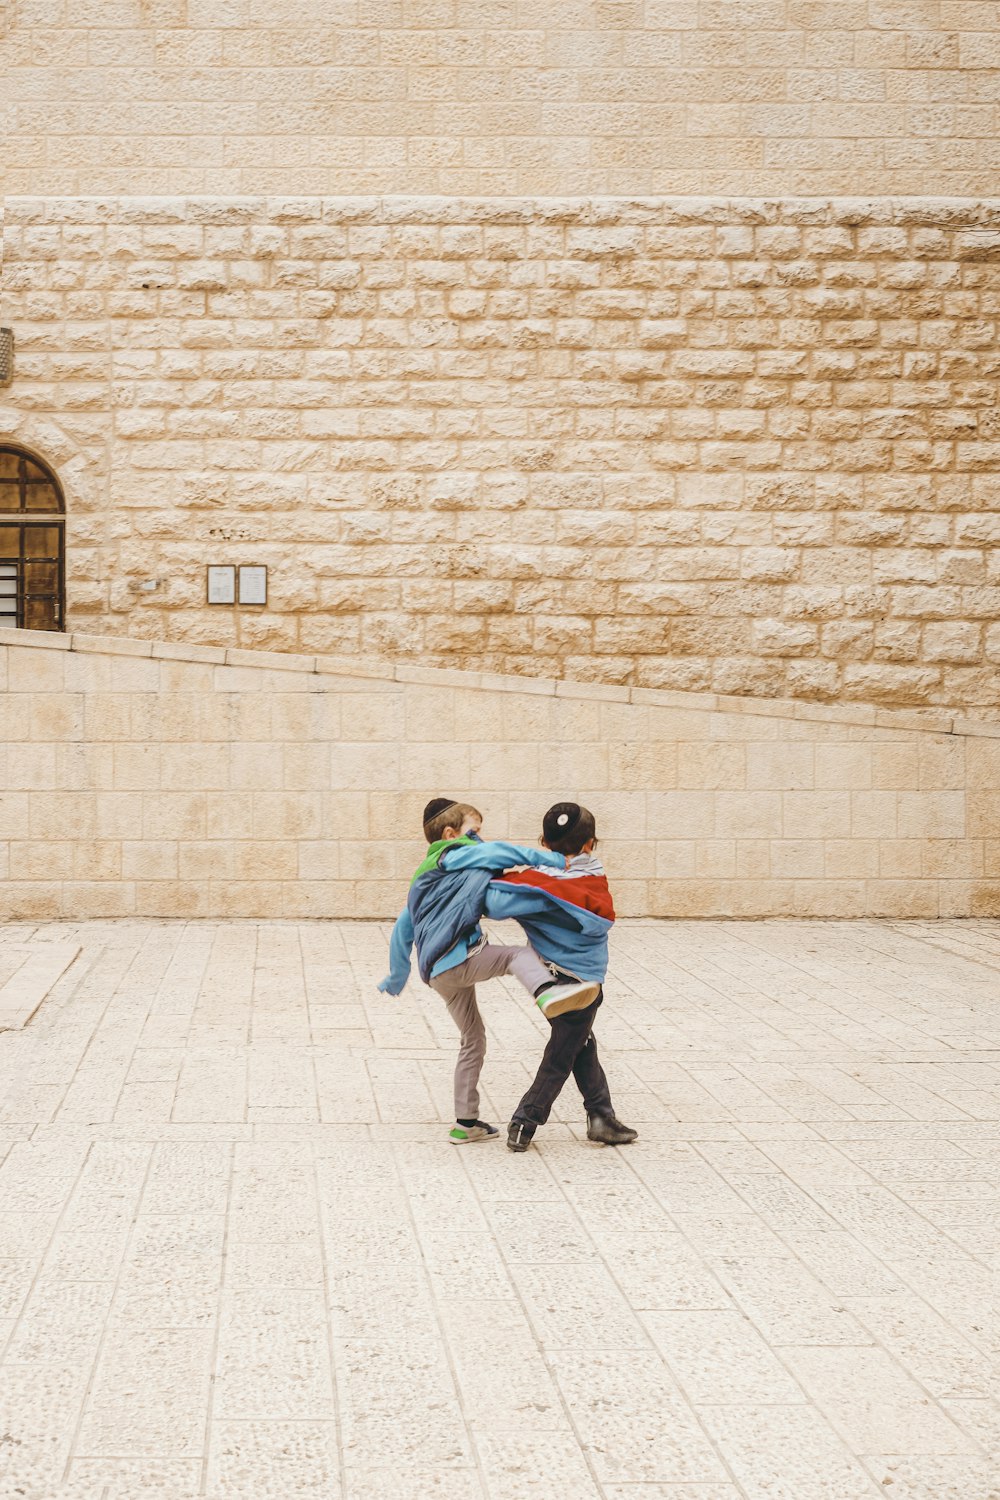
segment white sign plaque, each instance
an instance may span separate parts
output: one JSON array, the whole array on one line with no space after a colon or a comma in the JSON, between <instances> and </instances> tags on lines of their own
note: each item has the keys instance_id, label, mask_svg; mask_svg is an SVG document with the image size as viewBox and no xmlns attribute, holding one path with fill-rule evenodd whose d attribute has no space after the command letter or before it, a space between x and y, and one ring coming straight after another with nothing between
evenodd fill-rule
<instances>
[{"instance_id":1,"label":"white sign plaque","mask_svg":"<svg viewBox=\"0 0 1000 1500\"><path fill-rule=\"evenodd\" d=\"M244 605L265 605L267 601L267 567L262 565L241 565L239 569L239 604Z\"/></svg>"},{"instance_id":2,"label":"white sign plaque","mask_svg":"<svg viewBox=\"0 0 1000 1500\"><path fill-rule=\"evenodd\" d=\"M232 565L208 565L207 570L207 600L208 604L231 605L235 604L236 568Z\"/></svg>"}]
</instances>

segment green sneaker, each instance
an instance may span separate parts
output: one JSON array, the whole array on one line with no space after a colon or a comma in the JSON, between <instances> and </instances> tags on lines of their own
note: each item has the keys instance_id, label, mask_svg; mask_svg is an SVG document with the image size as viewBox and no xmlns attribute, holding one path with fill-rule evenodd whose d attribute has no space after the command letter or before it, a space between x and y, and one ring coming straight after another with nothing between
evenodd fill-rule
<instances>
[{"instance_id":1,"label":"green sneaker","mask_svg":"<svg viewBox=\"0 0 1000 1500\"><path fill-rule=\"evenodd\" d=\"M470 1127L457 1125L450 1131L449 1140L452 1144L461 1145L496 1138L500 1135L497 1128L483 1121L478 1120Z\"/></svg>"},{"instance_id":2,"label":"green sneaker","mask_svg":"<svg viewBox=\"0 0 1000 1500\"><path fill-rule=\"evenodd\" d=\"M596 1000L600 991L600 985L594 982L580 981L554 981L535 992L536 1003L545 1016L551 1019L567 1012L585 1009Z\"/></svg>"}]
</instances>

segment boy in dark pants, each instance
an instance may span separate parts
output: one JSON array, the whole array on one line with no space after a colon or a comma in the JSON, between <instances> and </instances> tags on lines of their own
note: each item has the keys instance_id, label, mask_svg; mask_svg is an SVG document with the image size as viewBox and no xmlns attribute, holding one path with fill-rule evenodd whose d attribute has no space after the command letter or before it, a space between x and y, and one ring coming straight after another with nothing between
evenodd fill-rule
<instances>
[{"instance_id":1,"label":"boy in dark pants","mask_svg":"<svg viewBox=\"0 0 1000 1500\"><path fill-rule=\"evenodd\" d=\"M491 882L486 902L487 916L514 917L523 927L532 946L557 974L557 982L587 980L601 984L607 973L607 937L615 915L604 869L594 853L597 841L594 815L577 803L563 802L551 807L544 817L542 846L570 857L565 871L531 869L499 876ZM535 1079L515 1109L508 1130L507 1146L513 1152L526 1152L538 1126L546 1122L555 1101L572 1072L584 1100L588 1139L608 1145L627 1145L637 1139L637 1132L623 1125L614 1114L607 1078L600 1062L592 1027L604 995L602 987L587 1008L546 1017L552 1029Z\"/></svg>"}]
</instances>

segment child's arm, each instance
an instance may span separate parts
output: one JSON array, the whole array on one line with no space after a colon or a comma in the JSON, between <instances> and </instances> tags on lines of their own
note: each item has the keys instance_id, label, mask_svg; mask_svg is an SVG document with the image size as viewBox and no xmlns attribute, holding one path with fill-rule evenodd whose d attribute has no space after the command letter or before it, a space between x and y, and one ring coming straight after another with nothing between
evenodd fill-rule
<instances>
[{"instance_id":1,"label":"child's arm","mask_svg":"<svg viewBox=\"0 0 1000 1500\"><path fill-rule=\"evenodd\" d=\"M412 920L408 906L403 909L394 926L390 942L390 974L377 986L380 992L396 995L400 994L408 981L411 970L410 955L414 939Z\"/></svg>"},{"instance_id":2,"label":"child's arm","mask_svg":"<svg viewBox=\"0 0 1000 1500\"><path fill-rule=\"evenodd\" d=\"M489 840L471 844L457 844L445 851L441 858L440 866L450 871L465 869L483 869L501 871L526 865L564 870L567 865L567 856L546 849L521 846L502 840Z\"/></svg>"}]
</instances>

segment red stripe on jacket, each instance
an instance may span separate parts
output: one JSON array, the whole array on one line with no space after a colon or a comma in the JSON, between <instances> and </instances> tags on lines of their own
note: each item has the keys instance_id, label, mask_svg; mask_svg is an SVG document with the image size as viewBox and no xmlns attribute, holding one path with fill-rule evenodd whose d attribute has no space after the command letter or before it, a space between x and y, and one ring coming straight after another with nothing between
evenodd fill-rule
<instances>
[{"instance_id":1,"label":"red stripe on jacket","mask_svg":"<svg viewBox=\"0 0 1000 1500\"><path fill-rule=\"evenodd\" d=\"M497 878L504 884L518 884L540 889L570 904L579 906L613 922L616 914L606 876L588 875L565 877L554 876L541 869L532 868L519 871L505 873Z\"/></svg>"}]
</instances>

